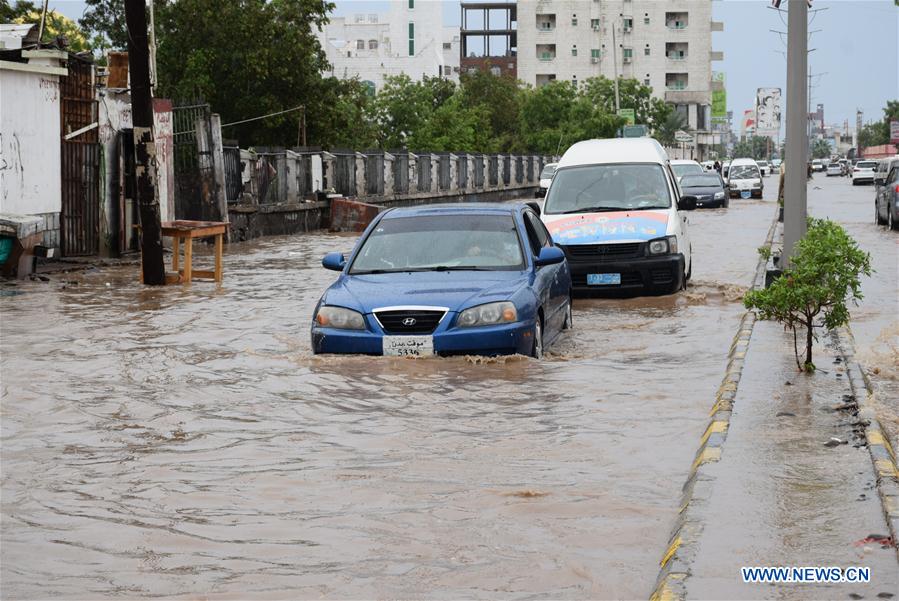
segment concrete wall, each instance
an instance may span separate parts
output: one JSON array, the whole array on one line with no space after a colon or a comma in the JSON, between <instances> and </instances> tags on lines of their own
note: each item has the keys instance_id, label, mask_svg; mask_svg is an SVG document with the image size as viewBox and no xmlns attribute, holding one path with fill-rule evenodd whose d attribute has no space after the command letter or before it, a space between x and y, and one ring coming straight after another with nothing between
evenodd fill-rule
<instances>
[{"instance_id":1,"label":"concrete wall","mask_svg":"<svg viewBox=\"0 0 899 601\"><path fill-rule=\"evenodd\" d=\"M59 213L61 209L61 184L60 95L58 75L0 69L0 170L0 212L38 215Z\"/></svg>"}]
</instances>

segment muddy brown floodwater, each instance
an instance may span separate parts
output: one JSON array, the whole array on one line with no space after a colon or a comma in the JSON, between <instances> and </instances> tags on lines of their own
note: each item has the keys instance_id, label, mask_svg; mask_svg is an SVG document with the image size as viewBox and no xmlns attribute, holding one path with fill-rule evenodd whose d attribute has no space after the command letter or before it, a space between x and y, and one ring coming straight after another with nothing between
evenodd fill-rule
<instances>
[{"instance_id":1,"label":"muddy brown floodwater","mask_svg":"<svg viewBox=\"0 0 899 601\"><path fill-rule=\"evenodd\" d=\"M399 359L311 356L308 338L311 310L333 275L318 264L325 251L350 249L354 238L320 233L233 245L226 254L224 284L146 290L136 283L136 267L113 268L0 288L2 400L2 595L6 598L76 598L164 596L191 598L403 598L647 597L677 512L680 492L724 370L726 354L741 314L740 293L749 284L775 208L769 201L734 201L730 209L693 212L694 284L688 292L666 297L576 301L574 329L543 360Z\"/></svg>"}]
</instances>

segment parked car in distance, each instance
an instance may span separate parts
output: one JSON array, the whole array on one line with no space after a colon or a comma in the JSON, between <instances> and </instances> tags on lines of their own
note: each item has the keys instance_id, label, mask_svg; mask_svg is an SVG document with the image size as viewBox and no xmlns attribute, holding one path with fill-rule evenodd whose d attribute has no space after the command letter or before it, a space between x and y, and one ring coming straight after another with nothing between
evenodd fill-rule
<instances>
[{"instance_id":1,"label":"parked car in distance","mask_svg":"<svg viewBox=\"0 0 899 601\"><path fill-rule=\"evenodd\" d=\"M812 163L812 167L813 171L823 171L826 169L826 165L822 159L813 159Z\"/></svg>"},{"instance_id":2,"label":"parked car in distance","mask_svg":"<svg viewBox=\"0 0 899 601\"><path fill-rule=\"evenodd\" d=\"M778 170L780 169L782 163L782 159L771 159L770 163L773 169Z\"/></svg>"},{"instance_id":3,"label":"parked car in distance","mask_svg":"<svg viewBox=\"0 0 899 601\"><path fill-rule=\"evenodd\" d=\"M764 160L756 161L758 167L763 177L770 175L771 169L768 162Z\"/></svg>"},{"instance_id":4,"label":"parked car in distance","mask_svg":"<svg viewBox=\"0 0 899 601\"><path fill-rule=\"evenodd\" d=\"M725 207L729 206L729 198L723 181L719 175L715 172L698 175L694 174L685 175L680 181L680 185L682 194L696 197L697 201L697 207Z\"/></svg>"},{"instance_id":5,"label":"parked car in distance","mask_svg":"<svg viewBox=\"0 0 899 601\"><path fill-rule=\"evenodd\" d=\"M557 163L546 163L544 166L539 176L539 186L535 196L542 197L546 195L547 190L549 187L557 166Z\"/></svg>"},{"instance_id":6,"label":"parked car in distance","mask_svg":"<svg viewBox=\"0 0 899 601\"><path fill-rule=\"evenodd\" d=\"M564 252L556 246L532 207L519 203L438 205L390 209L376 216L363 234L349 258L340 253L327 254L321 264L341 274L323 294L313 313L311 336L312 352L408 356L468 354L498 355L519 353L539 358L564 329L571 328L571 278Z\"/></svg>"},{"instance_id":7,"label":"parked car in distance","mask_svg":"<svg viewBox=\"0 0 899 601\"><path fill-rule=\"evenodd\" d=\"M873 183L874 179L874 172L878 165L877 161L871 160L860 160L854 165L852 172L852 184L857 185L861 183Z\"/></svg>"},{"instance_id":8,"label":"parked car in distance","mask_svg":"<svg viewBox=\"0 0 899 601\"><path fill-rule=\"evenodd\" d=\"M722 169L721 174L722 176L725 180L726 182L729 173L730 163L731 165L730 161L726 161L722 163Z\"/></svg>"},{"instance_id":9,"label":"parked car in distance","mask_svg":"<svg viewBox=\"0 0 899 601\"><path fill-rule=\"evenodd\" d=\"M750 198L750 197L761 198L763 194L763 183L761 174L757 164L753 159L741 158L732 161L728 175L727 181L729 192L731 197L735 197Z\"/></svg>"},{"instance_id":10,"label":"parked car in distance","mask_svg":"<svg viewBox=\"0 0 899 601\"><path fill-rule=\"evenodd\" d=\"M879 185L875 183L875 222L879 225L888 225L891 230L899 231L899 158L884 159L887 166L887 174Z\"/></svg>"},{"instance_id":11,"label":"parked car in distance","mask_svg":"<svg viewBox=\"0 0 899 601\"><path fill-rule=\"evenodd\" d=\"M700 174L704 172L703 168L697 161L691 160L671 160L670 162L672 170L679 181L684 175L691 174Z\"/></svg>"},{"instance_id":12,"label":"parked car in distance","mask_svg":"<svg viewBox=\"0 0 899 601\"><path fill-rule=\"evenodd\" d=\"M714 165L716 161L707 161L709 160L701 162L701 165L706 172L710 172L715 171Z\"/></svg>"},{"instance_id":13,"label":"parked car in distance","mask_svg":"<svg viewBox=\"0 0 899 601\"><path fill-rule=\"evenodd\" d=\"M565 251L571 271L574 292L610 291L673 293L685 287L692 271L692 251L685 212L696 208L696 197L679 196L679 187L666 152L656 140L650 138L583 140L571 146L562 158L544 204L542 218L557 244Z\"/></svg>"},{"instance_id":14,"label":"parked car in distance","mask_svg":"<svg viewBox=\"0 0 899 601\"><path fill-rule=\"evenodd\" d=\"M843 166L837 162L833 162L828 165L826 169L826 174L828 177L833 176L842 176L843 172Z\"/></svg>"}]
</instances>

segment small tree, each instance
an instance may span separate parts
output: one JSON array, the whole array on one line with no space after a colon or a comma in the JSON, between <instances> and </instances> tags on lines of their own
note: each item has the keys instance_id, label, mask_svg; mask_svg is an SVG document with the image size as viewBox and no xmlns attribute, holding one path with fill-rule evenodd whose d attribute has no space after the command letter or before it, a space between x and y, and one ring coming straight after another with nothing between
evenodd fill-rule
<instances>
[{"instance_id":1,"label":"small tree","mask_svg":"<svg viewBox=\"0 0 899 601\"><path fill-rule=\"evenodd\" d=\"M798 242L791 266L769 288L748 292L744 298L745 307L759 311L761 319L772 319L784 324L785 328L792 330L797 367L802 371L813 371L812 354L813 341L817 339L814 328L832 329L848 323L847 300L861 300L860 275L871 275L870 255L859 249L857 244L841 226L829 220L810 219L806 235ZM797 339L797 329L804 326L806 337L805 361L801 364ZM820 314L820 323L814 323Z\"/></svg>"}]
</instances>

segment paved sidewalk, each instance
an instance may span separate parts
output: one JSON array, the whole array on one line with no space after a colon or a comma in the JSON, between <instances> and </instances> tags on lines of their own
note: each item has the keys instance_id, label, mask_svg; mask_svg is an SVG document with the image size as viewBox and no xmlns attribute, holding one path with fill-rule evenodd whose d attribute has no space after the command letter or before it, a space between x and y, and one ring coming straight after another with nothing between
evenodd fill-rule
<instances>
[{"instance_id":1,"label":"paved sidewalk","mask_svg":"<svg viewBox=\"0 0 899 601\"><path fill-rule=\"evenodd\" d=\"M720 462L706 464L707 475L715 480L709 497L693 501L703 524L686 584L686 597L692 599L794 599L899 598L899 564L895 548L859 542L870 535L888 535L868 450L862 443L864 435L853 412L850 386L834 338L828 337L815 347L818 372L811 376L798 373L793 357L792 336L777 323L758 321L754 329ZM744 566L863 566L871 568L870 584L743 584L740 569ZM833 438L841 439L845 444L827 443Z\"/></svg>"}]
</instances>

